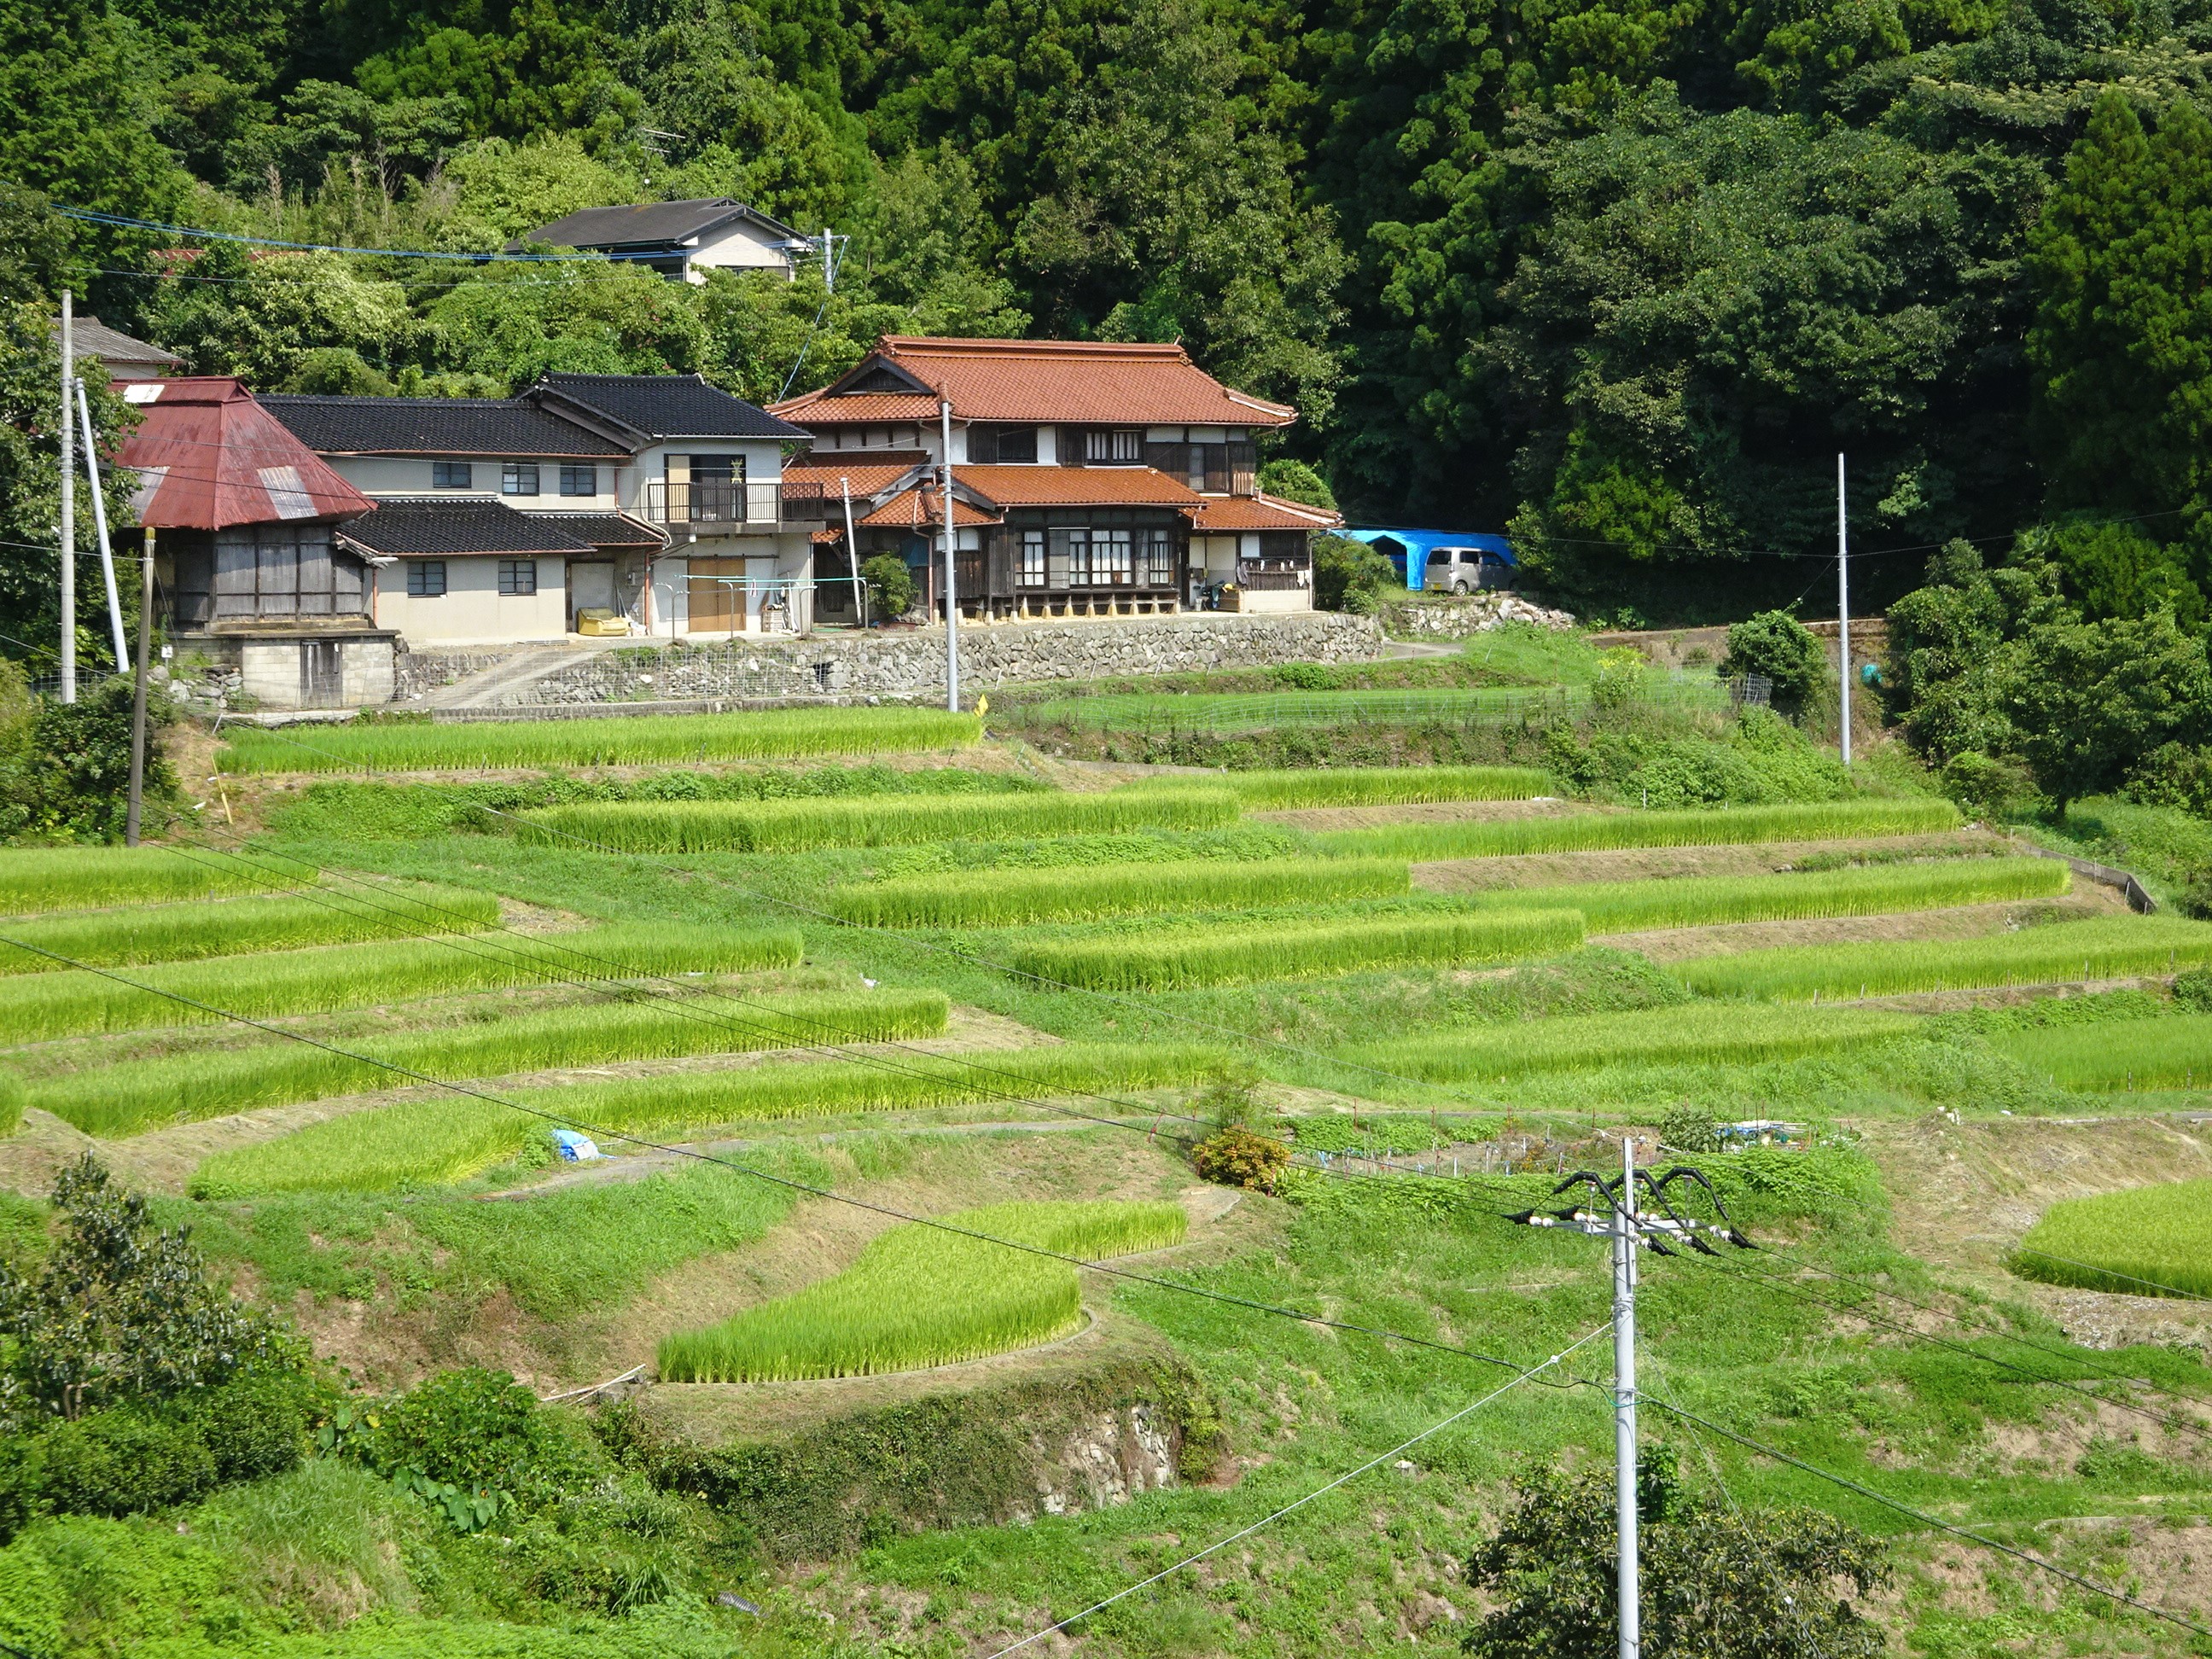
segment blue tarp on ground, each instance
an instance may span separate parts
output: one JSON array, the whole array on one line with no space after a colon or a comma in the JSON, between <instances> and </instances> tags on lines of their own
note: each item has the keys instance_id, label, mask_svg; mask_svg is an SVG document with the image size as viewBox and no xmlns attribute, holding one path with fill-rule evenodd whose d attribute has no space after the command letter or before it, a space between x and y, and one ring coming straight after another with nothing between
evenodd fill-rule
<instances>
[{"instance_id":1,"label":"blue tarp on ground","mask_svg":"<svg viewBox=\"0 0 2212 1659\"><path fill-rule=\"evenodd\" d=\"M1393 527L1346 528L1335 533L1368 544L1389 556L1409 589L1418 591L1423 587L1429 553L1437 548L1469 548L1498 556L1509 565L1518 564L1505 537L1484 533Z\"/></svg>"}]
</instances>

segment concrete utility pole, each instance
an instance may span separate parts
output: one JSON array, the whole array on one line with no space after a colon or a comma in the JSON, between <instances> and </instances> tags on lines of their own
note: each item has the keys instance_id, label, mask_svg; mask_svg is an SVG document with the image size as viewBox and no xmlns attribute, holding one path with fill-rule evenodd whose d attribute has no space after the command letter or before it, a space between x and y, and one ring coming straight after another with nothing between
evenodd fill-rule
<instances>
[{"instance_id":1,"label":"concrete utility pole","mask_svg":"<svg viewBox=\"0 0 2212 1659\"><path fill-rule=\"evenodd\" d=\"M80 377L75 380L76 404L84 450L84 461L94 515L118 672L128 672L129 661L125 625L120 607L117 577L98 467L96 439L83 380Z\"/></svg>"},{"instance_id":2,"label":"concrete utility pole","mask_svg":"<svg viewBox=\"0 0 2212 1659\"><path fill-rule=\"evenodd\" d=\"M76 651L74 454L72 443L76 414L74 406L73 295L65 289L61 295L60 336L59 541L59 670L61 701L74 704L77 696Z\"/></svg>"},{"instance_id":3,"label":"concrete utility pole","mask_svg":"<svg viewBox=\"0 0 2212 1659\"><path fill-rule=\"evenodd\" d=\"M855 626L864 630L866 625L865 586L860 572L860 559L854 526L849 477L841 476L845 532L855 608Z\"/></svg>"},{"instance_id":4,"label":"concrete utility pole","mask_svg":"<svg viewBox=\"0 0 2212 1659\"><path fill-rule=\"evenodd\" d=\"M138 625L125 832L126 846L136 847L140 842L146 757L148 702L152 611L155 599L155 529L149 526L144 532L144 545L142 556L141 611Z\"/></svg>"},{"instance_id":5,"label":"concrete utility pole","mask_svg":"<svg viewBox=\"0 0 2212 1659\"><path fill-rule=\"evenodd\" d=\"M1844 453L1838 453L1837 470L1840 719L1841 759L1847 767L1851 762L1851 677L1849 617L1847 522Z\"/></svg>"},{"instance_id":6,"label":"concrete utility pole","mask_svg":"<svg viewBox=\"0 0 2212 1659\"><path fill-rule=\"evenodd\" d=\"M945 617L947 634L947 708L956 714L959 708L957 580L957 535L954 520L951 449L951 413L949 400L940 398L943 526Z\"/></svg>"},{"instance_id":7,"label":"concrete utility pole","mask_svg":"<svg viewBox=\"0 0 2212 1659\"><path fill-rule=\"evenodd\" d=\"M1532 1210L1507 1218L1539 1227L1564 1229L1610 1239L1612 1254L1616 1377L1613 1392L1616 1442L1618 1659L1640 1659L1640 1581L1638 1553L1637 1390L1635 1300L1639 1249L1669 1255L1685 1249L1717 1255L1709 1240L1717 1239L1739 1248L1753 1248L1729 1219L1709 1179L1693 1168L1678 1165L1665 1170L1637 1170L1633 1136L1623 1133L1623 1171L1616 1182L1588 1170L1570 1174L1553 1188L1554 1196L1585 1186L1595 1194L1601 1205L1546 1212ZM1720 1219L1717 1224L1686 1217L1668 1200L1667 1188L1683 1181L1705 1190ZM1655 1207L1639 1208L1638 1187Z\"/></svg>"}]
</instances>

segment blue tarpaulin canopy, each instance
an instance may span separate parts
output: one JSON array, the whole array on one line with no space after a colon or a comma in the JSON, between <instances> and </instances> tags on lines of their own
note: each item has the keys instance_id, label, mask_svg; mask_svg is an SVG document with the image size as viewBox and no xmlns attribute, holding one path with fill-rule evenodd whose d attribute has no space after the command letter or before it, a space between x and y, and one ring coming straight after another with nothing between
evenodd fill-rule
<instances>
[{"instance_id":1,"label":"blue tarpaulin canopy","mask_svg":"<svg viewBox=\"0 0 2212 1659\"><path fill-rule=\"evenodd\" d=\"M1334 533L1365 543L1385 553L1400 569L1407 588L1419 592L1425 585L1428 553L1438 548L1465 548L1495 556L1509 565L1517 564L1508 539L1501 536L1474 532L1392 527L1348 528Z\"/></svg>"}]
</instances>

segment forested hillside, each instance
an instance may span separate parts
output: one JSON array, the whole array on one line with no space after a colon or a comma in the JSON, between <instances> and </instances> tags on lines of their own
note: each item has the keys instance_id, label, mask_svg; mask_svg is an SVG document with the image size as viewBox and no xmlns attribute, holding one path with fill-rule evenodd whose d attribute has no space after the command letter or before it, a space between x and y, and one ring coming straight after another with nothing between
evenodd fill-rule
<instances>
[{"instance_id":1,"label":"forested hillside","mask_svg":"<svg viewBox=\"0 0 2212 1659\"><path fill-rule=\"evenodd\" d=\"M1539 0L9 0L0 9L0 159L10 298L40 297L67 276L102 316L265 387L479 392L517 386L546 368L699 370L755 398L819 384L885 329L1181 337L1213 372L1304 411L1293 444L1360 514L1512 529L1552 588L1608 614L1739 614L1801 592L1830 542L1834 452L1848 451L1859 547L1870 553L1972 537L1993 548L2053 513L2132 520L2114 581L2201 611L2200 507L2211 325L2201 298L2212 241L2212 131L2198 111L2211 21L2199 9L2069 0L1627 0L1563 9ZM302 242L481 252L577 206L726 192L805 228L851 234L852 262L836 289L726 276L692 294L638 270L306 254L292 257L52 218L46 203ZM1922 580L1920 551L1870 559L1862 580L1879 602Z\"/></svg>"}]
</instances>

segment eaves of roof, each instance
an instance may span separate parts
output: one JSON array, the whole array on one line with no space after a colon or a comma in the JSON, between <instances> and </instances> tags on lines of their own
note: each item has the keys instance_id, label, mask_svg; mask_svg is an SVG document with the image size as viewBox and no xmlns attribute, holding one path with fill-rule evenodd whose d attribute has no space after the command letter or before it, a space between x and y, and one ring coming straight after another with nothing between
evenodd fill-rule
<instances>
[{"instance_id":1,"label":"eaves of roof","mask_svg":"<svg viewBox=\"0 0 2212 1659\"><path fill-rule=\"evenodd\" d=\"M589 554L596 545L555 520L562 515L520 513L495 500L386 497L379 503L377 512L344 527L343 539L368 554L383 557L489 555L523 556Z\"/></svg>"},{"instance_id":2,"label":"eaves of roof","mask_svg":"<svg viewBox=\"0 0 2212 1659\"><path fill-rule=\"evenodd\" d=\"M1330 510L1290 502L1262 495L1246 497L1207 497L1194 516L1194 528L1200 532L1286 530L1322 531L1342 526L1342 515Z\"/></svg>"}]
</instances>

